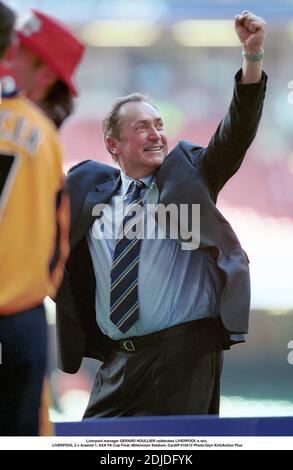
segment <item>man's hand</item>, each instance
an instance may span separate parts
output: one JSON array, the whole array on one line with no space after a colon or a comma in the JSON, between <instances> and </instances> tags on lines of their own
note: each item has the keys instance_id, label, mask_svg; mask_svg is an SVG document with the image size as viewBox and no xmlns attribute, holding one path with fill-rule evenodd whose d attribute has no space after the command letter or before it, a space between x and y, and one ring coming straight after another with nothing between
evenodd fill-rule
<instances>
[{"instance_id":1,"label":"man's hand","mask_svg":"<svg viewBox=\"0 0 293 470\"><path fill-rule=\"evenodd\" d=\"M266 29L266 23L264 19L255 15L249 11L245 10L239 15L235 17L235 30L242 45L244 50L244 56L242 70L241 83L246 84L255 83L261 80L262 76L262 63L263 47Z\"/></svg>"},{"instance_id":2,"label":"man's hand","mask_svg":"<svg viewBox=\"0 0 293 470\"><path fill-rule=\"evenodd\" d=\"M255 15L249 11L244 10L240 15L235 16L235 30L237 34L239 39L243 46L246 53L250 54L254 54L259 53L262 49L264 42L265 35L266 29L266 23L264 19Z\"/></svg>"}]
</instances>

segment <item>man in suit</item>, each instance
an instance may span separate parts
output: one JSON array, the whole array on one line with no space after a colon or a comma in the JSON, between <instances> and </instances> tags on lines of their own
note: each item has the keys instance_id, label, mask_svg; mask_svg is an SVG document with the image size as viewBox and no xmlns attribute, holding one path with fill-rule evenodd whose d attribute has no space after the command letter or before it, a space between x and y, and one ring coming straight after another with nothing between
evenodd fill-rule
<instances>
[{"instance_id":1,"label":"man in suit","mask_svg":"<svg viewBox=\"0 0 293 470\"><path fill-rule=\"evenodd\" d=\"M78 370L83 356L93 357L103 361L98 371L84 417L163 415L174 414L217 414L219 410L220 382L223 349L243 340L243 334L247 333L250 294L248 262L234 231L215 206L219 190L238 169L256 133L261 115L267 78L262 71L262 64L265 21L246 11L235 18L235 28L243 48L243 67L236 75L234 94L229 110L206 148L182 140L169 154L163 122L158 110L143 95L133 94L116 101L103 121L105 145L120 169L91 161L82 162L71 170L67 182L72 207L71 252L64 280L57 299L57 324L59 341L60 365L64 371L73 373ZM179 230L181 235L188 232L188 219L194 205L200 204L200 239L198 249L187 249L180 239L173 239L168 231L165 239L146 237L141 239L139 230L132 239L126 232L139 226L140 214L134 223L130 209L135 204L145 213L148 204L159 203L164 206L172 204L179 209L183 205L188 208L187 220L180 219ZM118 215L118 239L111 238L111 218ZM125 233L119 234L125 224Z\"/></svg>"}]
</instances>

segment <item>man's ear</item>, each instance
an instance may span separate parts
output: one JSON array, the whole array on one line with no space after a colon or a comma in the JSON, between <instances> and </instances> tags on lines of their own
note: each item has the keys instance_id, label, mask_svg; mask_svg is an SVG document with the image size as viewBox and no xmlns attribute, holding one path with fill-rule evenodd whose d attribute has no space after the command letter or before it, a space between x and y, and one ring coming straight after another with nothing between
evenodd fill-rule
<instances>
[{"instance_id":1,"label":"man's ear","mask_svg":"<svg viewBox=\"0 0 293 470\"><path fill-rule=\"evenodd\" d=\"M117 157L118 157L118 140L110 136L106 136L105 139L105 144L108 151L112 156Z\"/></svg>"}]
</instances>

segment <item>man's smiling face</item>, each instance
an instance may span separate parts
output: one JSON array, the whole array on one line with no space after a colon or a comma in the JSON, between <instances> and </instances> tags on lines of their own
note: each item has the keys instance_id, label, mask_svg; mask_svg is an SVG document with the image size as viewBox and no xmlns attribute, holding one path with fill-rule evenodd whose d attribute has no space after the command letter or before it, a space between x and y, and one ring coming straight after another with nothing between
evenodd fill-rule
<instances>
[{"instance_id":1,"label":"man's smiling face","mask_svg":"<svg viewBox=\"0 0 293 470\"><path fill-rule=\"evenodd\" d=\"M162 163L168 152L167 139L162 119L158 111L150 104L146 102L130 102L124 104L119 111L119 138L110 138L114 144L115 154L124 173L132 177L137 178L152 174Z\"/></svg>"}]
</instances>

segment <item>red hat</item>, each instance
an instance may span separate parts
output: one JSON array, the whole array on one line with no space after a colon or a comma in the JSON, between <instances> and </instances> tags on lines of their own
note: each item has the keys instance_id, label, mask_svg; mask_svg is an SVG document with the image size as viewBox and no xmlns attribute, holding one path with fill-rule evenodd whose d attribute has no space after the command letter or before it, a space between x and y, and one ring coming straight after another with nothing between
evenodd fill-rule
<instances>
[{"instance_id":1,"label":"red hat","mask_svg":"<svg viewBox=\"0 0 293 470\"><path fill-rule=\"evenodd\" d=\"M72 78L74 72L82 57L84 50L84 46L77 37L72 34L63 24L54 18L35 9L32 9L24 15L20 17L16 25L17 32L21 43L34 52L56 72L61 80L66 83L74 96L78 94Z\"/></svg>"}]
</instances>

